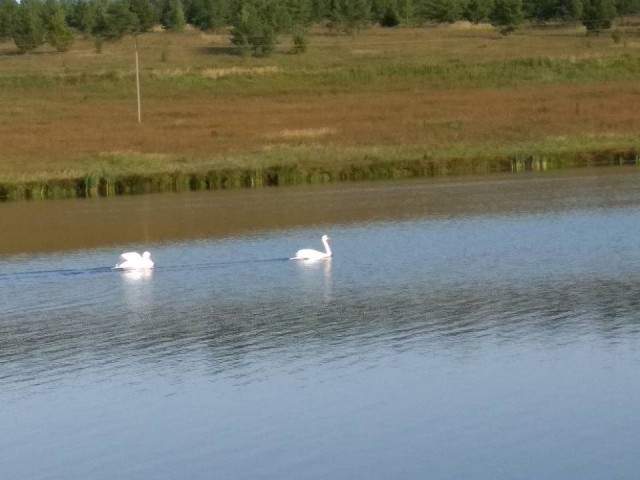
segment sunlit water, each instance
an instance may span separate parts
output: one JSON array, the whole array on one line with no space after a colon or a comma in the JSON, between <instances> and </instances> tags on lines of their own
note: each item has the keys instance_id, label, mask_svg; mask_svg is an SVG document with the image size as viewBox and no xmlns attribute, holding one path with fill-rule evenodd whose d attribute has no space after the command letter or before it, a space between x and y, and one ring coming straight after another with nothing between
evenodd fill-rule
<instances>
[{"instance_id":1,"label":"sunlit water","mask_svg":"<svg viewBox=\"0 0 640 480\"><path fill-rule=\"evenodd\" d=\"M624 175L541 177L461 182L415 182L281 191L242 195L158 196L158 201L186 202L185 210L210 209L217 202L257 197L256 212L276 197L271 217L283 216L283 191L288 209L302 213L329 204L334 213L289 224L274 220L253 231L240 227L199 236L196 222L181 239L163 235L133 245L110 237L87 248L37 253L15 253L0 258L0 477L10 479L365 479L604 479L636 479L640 466L640 179L635 170ZM158 268L146 274L111 271L121 250L140 246L151 250ZM107 223L154 199L150 196L101 203L63 202L55 208L104 208ZM322 233L331 235L334 259L309 264L287 260L299 247L319 248ZM1 210L33 208L6 204ZM162 222L184 221L167 215Z\"/></svg>"}]
</instances>

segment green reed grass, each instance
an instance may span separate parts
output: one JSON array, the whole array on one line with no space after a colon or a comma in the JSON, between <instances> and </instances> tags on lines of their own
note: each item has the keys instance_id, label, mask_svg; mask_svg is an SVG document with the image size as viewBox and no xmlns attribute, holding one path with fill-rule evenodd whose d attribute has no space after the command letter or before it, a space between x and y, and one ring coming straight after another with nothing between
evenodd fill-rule
<instances>
[{"instance_id":1,"label":"green reed grass","mask_svg":"<svg viewBox=\"0 0 640 480\"><path fill-rule=\"evenodd\" d=\"M190 160L182 157L168 158L141 155L115 154L102 158L86 161L91 170L81 175L66 172L58 175L41 173L37 175L17 177L0 177L0 199L7 200L109 196L130 194L247 188L354 181L398 179L507 172L544 171L567 168L640 164L640 145L635 140L603 146L602 139L591 138L563 143L560 139L540 145L525 145L497 148L492 151L480 149L429 151L423 148L379 148L315 149L307 147L287 148L256 154L235 156L208 162Z\"/></svg>"}]
</instances>

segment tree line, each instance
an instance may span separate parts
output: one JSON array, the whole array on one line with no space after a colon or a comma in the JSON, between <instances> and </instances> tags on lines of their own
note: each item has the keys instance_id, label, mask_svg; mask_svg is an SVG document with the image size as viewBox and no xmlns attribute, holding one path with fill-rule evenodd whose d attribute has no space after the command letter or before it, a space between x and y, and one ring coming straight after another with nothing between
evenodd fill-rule
<instances>
[{"instance_id":1,"label":"tree line","mask_svg":"<svg viewBox=\"0 0 640 480\"><path fill-rule=\"evenodd\" d=\"M450 23L461 20L477 23L490 22L507 34L525 21L539 23L556 20L584 23L588 33L610 28L616 16L640 13L640 0L21 0L0 0L0 41L12 39L20 52L27 52L47 43L62 53L70 49L77 35L93 38L98 49L104 41L121 39L124 35L143 33L158 25L167 30L179 31L188 24L204 31L218 31L229 28L231 33L231 41L241 53L252 53L257 56L267 55L274 49L279 35L292 35L296 52L305 52L307 31L311 25L321 23L337 34L355 34L374 23L386 27L432 23Z\"/></svg>"}]
</instances>

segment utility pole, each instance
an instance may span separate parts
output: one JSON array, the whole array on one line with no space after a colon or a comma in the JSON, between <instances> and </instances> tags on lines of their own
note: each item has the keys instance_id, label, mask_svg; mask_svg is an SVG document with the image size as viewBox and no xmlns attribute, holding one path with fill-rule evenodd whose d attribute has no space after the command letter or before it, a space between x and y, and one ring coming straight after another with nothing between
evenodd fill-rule
<instances>
[{"instance_id":1,"label":"utility pole","mask_svg":"<svg viewBox=\"0 0 640 480\"><path fill-rule=\"evenodd\" d=\"M138 48L137 35L134 35L135 47L135 55L136 75L137 97L138 121L139 125L141 122L141 105L140 86L139 71L139 67Z\"/></svg>"}]
</instances>

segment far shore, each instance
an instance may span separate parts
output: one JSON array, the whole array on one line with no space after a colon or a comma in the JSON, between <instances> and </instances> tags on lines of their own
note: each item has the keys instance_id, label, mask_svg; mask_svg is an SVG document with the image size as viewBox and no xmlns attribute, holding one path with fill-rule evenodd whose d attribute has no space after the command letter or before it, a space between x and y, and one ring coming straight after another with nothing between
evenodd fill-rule
<instances>
[{"instance_id":1,"label":"far shore","mask_svg":"<svg viewBox=\"0 0 640 480\"><path fill-rule=\"evenodd\" d=\"M299 56L291 52L291 39L282 38L274 54L265 58L242 57L229 52L227 34L151 32L140 36L141 123L137 118L133 41L130 37L104 45L99 53L89 40L78 40L67 54L44 49L25 55L16 55L14 45L0 42L0 127L0 200L86 197L176 191L223 189L503 172L542 171L585 166L638 164L640 150L637 79L640 72L640 25L628 19L611 33L590 37L576 24L524 27L508 36L491 27L465 24L389 29L371 27L354 36L333 36L318 26L310 32L308 52Z\"/></svg>"},{"instance_id":2,"label":"far shore","mask_svg":"<svg viewBox=\"0 0 640 480\"><path fill-rule=\"evenodd\" d=\"M632 165L640 165L640 150L631 145L626 148L613 148L597 150L572 149L530 153L523 151L491 157L479 155L474 157L431 158L427 155L402 158L378 148L376 153L349 152L358 156L358 160L326 161L327 152L317 158L309 157L309 152L300 151L297 156L290 152L289 158L303 158L307 161L278 163L278 156L261 158L261 164L248 157L232 166L212 166L198 171L197 165L182 164L176 159L174 169L165 171L148 165L153 159L129 157L104 159L119 173L109 173L108 167L99 174L86 173L76 176L25 179L11 183L0 183L0 200L79 198L112 196L116 195L266 187L343 182L501 173L541 172L571 168ZM138 165L135 171L122 171L117 165Z\"/></svg>"}]
</instances>

